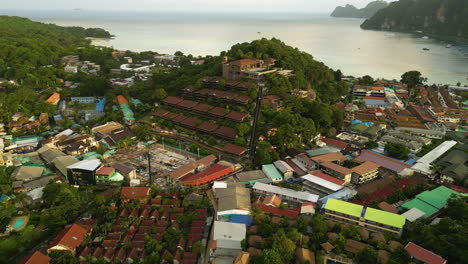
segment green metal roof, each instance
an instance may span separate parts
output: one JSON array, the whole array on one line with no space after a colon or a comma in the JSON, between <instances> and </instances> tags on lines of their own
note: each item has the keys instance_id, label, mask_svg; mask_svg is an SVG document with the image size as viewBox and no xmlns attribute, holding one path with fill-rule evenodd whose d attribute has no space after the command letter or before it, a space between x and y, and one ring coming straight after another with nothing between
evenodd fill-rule
<instances>
[{"instance_id":1,"label":"green metal roof","mask_svg":"<svg viewBox=\"0 0 468 264\"><path fill-rule=\"evenodd\" d=\"M417 195L416 198L421 200L439 209L443 208L446 204L451 195L454 194L458 195L459 193L456 192L444 186L442 186L430 191L426 191Z\"/></svg>"},{"instance_id":2,"label":"green metal roof","mask_svg":"<svg viewBox=\"0 0 468 264\"><path fill-rule=\"evenodd\" d=\"M378 210L373 208L367 207L366 210L364 217L367 221L368 220L394 227L401 228L404 226L406 220L405 216L400 215L388 212L382 210Z\"/></svg>"},{"instance_id":3,"label":"green metal roof","mask_svg":"<svg viewBox=\"0 0 468 264\"><path fill-rule=\"evenodd\" d=\"M282 180L283 177L273 164L270 164L266 165L262 165L262 169L269 178L273 180Z\"/></svg>"},{"instance_id":4,"label":"green metal roof","mask_svg":"<svg viewBox=\"0 0 468 264\"><path fill-rule=\"evenodd\" d=\"M328 148L319 148L315 149L311 149L306 151L306 152L309 157L313 157L326 154L331 153L331 150Z\"/></svg>"},{"instance_id":5,"label":"green metal roof","mask_svg":"<svg viewBox=\"0 0 468 264\"><path fill-rule=\"evenodd\" d=\"M440 209L438 209L431 205L426 203L425 202L418 199L414 199L401 205L401 207L402 207L409 210L409 209L416 208L425 213L424 217L427 217L437 212Z\"/></svg>"},{"instance_id":6,"label":"green metal roof","mask_svg":"<svg viewBox=\"0 0 468 264\"><path fill-rule=\"evenodd\" d=\"M324 208L328 210L330 210L349 215L356 217L361 217L362 211L364 207L363 206L343 201L330 198L329 198L326 203L325 207Z\"/></svg>"}]
</instances>

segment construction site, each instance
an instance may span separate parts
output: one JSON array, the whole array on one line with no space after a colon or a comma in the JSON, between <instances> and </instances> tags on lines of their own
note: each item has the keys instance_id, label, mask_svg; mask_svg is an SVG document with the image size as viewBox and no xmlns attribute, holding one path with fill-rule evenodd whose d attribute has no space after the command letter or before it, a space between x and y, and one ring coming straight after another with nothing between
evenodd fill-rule
<instances>
[{"instance_id":1,"label":"construction site","mask_svg":"<svg viewBox=\"0 0 468 264\"><path fill-rule=\"evenodd\" d=\"M198 159L198 155L183 150L160 144L155 143L151 144L138 144L135 146L131 146L117 150L116 154L105 161L111 164L118 162L126 165L135 168L137 177L140 180L141 184L147 184L150 180L148 167L151 166L151 174L153 183L156 183L161 186L166 185L166 179L169 173L177 169Z\"/></svg>"}]
</instances>

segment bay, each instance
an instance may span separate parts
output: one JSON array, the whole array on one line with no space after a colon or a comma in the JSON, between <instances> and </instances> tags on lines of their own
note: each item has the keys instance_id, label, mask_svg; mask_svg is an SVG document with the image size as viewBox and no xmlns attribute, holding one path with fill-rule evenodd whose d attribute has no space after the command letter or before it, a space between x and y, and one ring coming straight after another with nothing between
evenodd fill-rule
<instances>
[{"instance_id":1,"label":"bay","mask_svg":"<svg viewBox=\"0 0 468 264\"><path fill-rule=\"evenodd\" d=\"M216 14L188 13L107 12L82 10L78 11L68 10L41 11L13 10L0 10L0 14L24 16L36 21L68 26L99 27L107 30L117 37L110 40L95 40L94 44L110 46L120 50L147 51L172 54L177 51L195 55L218 55L221 51L229 49L233 44L263 38L279 38L287 44L298 48L313 55L316 59L335 69L340 69L344 74L356 76L370 75L376 78L399 79L402 73L411 70L419 70L431 83L442 84L454 84L458 82L468 86L468 46L464 44L454 44L452 48L447 48L444 40L424 39L418 34L381 32L360 29L361 19L350 19L332 18L325 14L248 13L242 14L220 13ZM430 50L424 52L423 47Z\"/></svg>"}]
</instances>

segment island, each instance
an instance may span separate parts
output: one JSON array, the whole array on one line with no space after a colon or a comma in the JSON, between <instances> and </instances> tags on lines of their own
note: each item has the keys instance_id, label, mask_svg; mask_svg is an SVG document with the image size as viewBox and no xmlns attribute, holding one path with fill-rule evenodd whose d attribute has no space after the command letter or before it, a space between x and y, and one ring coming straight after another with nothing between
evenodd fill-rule
<instances>
[{"instance_id":1,"label":"island","mask_svg":"<svg viewBox=\"0 0 468 264\"><path fill-rule=\"evenodd\" d=\"M464 38L468 38L468 12L465 1L448 0L438 1L412 0L402 0L392 3L387 7L379 11L375 15L363 22L361 28L363 29L408 32L413 32L417 31L422 32L427 35L440 35Z\"/></svg>"},{"instance_id":2,"label":"island","mask_svg":"<svg viewBox=\"0 0 468 264\"><path fill-rule=\"evenodd\" d=\"M348 4L344 7L340 6L336 7L334 11L331 14L332 17L351 18L369 18L373 16L380 10L388 6L387 2L381 0L377 0L377 1L370 2L366 7L359 9L357 8L353 5Z\"/></svg>"},{"instance_id":3,"label":"island","mask_svg":"<svg viewBox=\"0 0 468 264\"><path fill-rule=\"evenodd\" d=\"M467 110L463 109L468 98L467 87L432 85L416 70L403 73L400 80L375 79L367 75L359 78L347 76L318 61L311 55L274 38L236 44L216 55L196 56L178 51L171 55L151 51L137 52L94 46L86 37L86 30L34 22L28 19L0 16L0 217L0 262L31 264L114 264L221 263L283 264L290 263L412 263L434 258L440 263L464 263L468 207L468 163Z\"/></svg>"}]
</instances>

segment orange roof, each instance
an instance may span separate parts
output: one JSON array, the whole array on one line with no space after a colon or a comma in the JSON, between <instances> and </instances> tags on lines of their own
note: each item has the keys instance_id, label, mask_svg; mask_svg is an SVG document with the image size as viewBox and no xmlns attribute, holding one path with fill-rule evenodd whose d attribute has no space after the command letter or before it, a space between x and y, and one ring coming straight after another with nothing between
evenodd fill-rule
<instances>
[{"instance_id":1,"label":"orange roof","mask_svg":"<svg viewBox=\"0 0 468 264\"><path fill-rule=\"evenodd\" d=\"M312 157L311 160L317 163L319 163L335 161L339 160L340 161L348 160L348 158L344 156L337 152L334 152L330 153L318 156Z\"/></svg>"},{"instance_id":2,"label":"orange roof","mask_svg":"<svg viewBox=\"0 0 468 264\"><path fill-rule=\"evenodd\" d=\"M46 101L47 102L55 105L56 104L59 102L60 98L60 94L56 92L50 96Z\"/></svg>"},{"instance_id":3,"label":"orange roof","mask_svg":"<svg viewBox=\"0 0 468 264\"><path fill-rule=\"evenodd\" d=\"M34 253L24 258L19 264L49 264L51 259L51 258L46 255L45 255L38 251L35 251Z\"/></svg>"},{"instance_id":4,"label":"orange roof","mask_svg":"<svg viewBox=\"0 0 468 264\"><path fill-rule=\"evenodd\" d=\"M362 175L367 173L372 172L378 169L379 167L380 166L370 161L366 161L360 165L353 168L352 167L352 171L358 174Z\"/></svg>"},{"instance_id":5,"label":"orange roof","mask_svg":"<svg viewBox=\"0 0 468 264\"><path fill-rule=\"evenodd\" d=\"M120 95L117 96L117 101L119 105L125 104L129 104L129 102L124 96Z\"/></svg>"},{"instance_id":6,"label":"orange roof","mask_svg":"<svg viewBox=\"0 0 468 264\"><path fill-rule=\"evenodd\" d=\"M143 187L122 187L121 193L121 197L122 196L129 199L140 199L144 198L149 195L150 189L151 188Z\"/></svg>"},{"instance_id":7,"label":"orange roof","mask_svg":"<svg viewBox=\"0 0 468 264\"><path fill-rule=\"evenodd\" d=\"M69 227L62 230L52 243L49 248L49 250L54 247L56 246L60 246L73 250L80 246L88 232L86 229L79 225L75 224L74 224Z\"/></svg>"},{"instance_id":8,"label":"orange roof","mask_svg":"<svg viewBox=\"0 0 468 264\"><path fill-rule=\"evenodd\" d=\"M265 205L271 205L277 207L279 207L281 204L281 198L275 195L269 195L264 198L263 203Z\"/></svg>"},{"instance_id":9,"label":"orange roof","mask_svg":"<svg viewBox=\"0 0 468 264\"><path fill-rule=\"evenodd\" d=\"M371 88L373 89L371 90L382 91L384 90L384 87L375 86Z\"/></svg>"}]
</instances>

